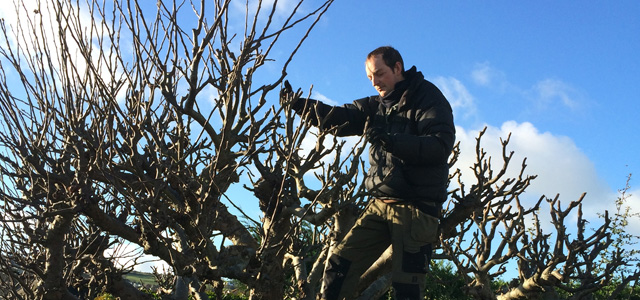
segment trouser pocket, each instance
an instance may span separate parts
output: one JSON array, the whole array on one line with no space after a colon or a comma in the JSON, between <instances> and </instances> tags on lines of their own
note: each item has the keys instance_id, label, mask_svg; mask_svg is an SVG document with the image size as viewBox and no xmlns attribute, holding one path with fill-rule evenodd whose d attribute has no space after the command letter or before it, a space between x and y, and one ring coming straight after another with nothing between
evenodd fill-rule
<instances>
[{"instance_id":1,"label":"trouser pocket","mask_svg":"<svg viewBox=\"0 0 640 300\"><path fill-rule=\"evenodd\" d=\"M415 207L411 207L411 219L409 223L410 228L408 233L404 240L405 244L405 251L415 253L420 251L420 248L428 244L436 242L438 239L438 233L439 219L435 217L423 212Z\"/></svg>"}]
</instances>

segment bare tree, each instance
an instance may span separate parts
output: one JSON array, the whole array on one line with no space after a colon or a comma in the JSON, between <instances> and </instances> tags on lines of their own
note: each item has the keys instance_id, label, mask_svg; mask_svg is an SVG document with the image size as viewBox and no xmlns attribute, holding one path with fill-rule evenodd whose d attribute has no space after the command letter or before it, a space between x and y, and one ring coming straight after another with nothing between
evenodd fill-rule
<instances>
[{"instance_id":1,"label":"bare tree","mask_svg":"<svg viewBox=\"0 0 640 300\"><path fill-rule=\"evenodd\" d=\"M104 239L89 255L101 255L112 236L137 246L171 264L177 277L170 299L185 299L189 293L198 299L205 298L204 285L220 283L225 278L237 278L251 286L254 299L281 299L284 287L284 272L279 272L291 237L281 240L296 229L287 225L288 218L269 215L264 219L264 233L258 239L224 203L229 186L236 183L258 158L273 149L276 139L268 137L279 127L281 110L267 107L267 96L284 78L287 66L300 45L332 1L321 2L317 8L308 8L302 1L285 16L278 16L277 3L246 3L244 29L235 33L229 30L234 12L229 1L158 2L154 9L144 8L135 1L117 1L108 6L101 2L42 1L34 8L17 3L15 24L2 24L4 45L1 49L3 76L0 84L2 121L2 173L3 229L6 236L22 230L25 234L3 243L3 263L8 281L15 282L30 276L12 296L18 298L73 299L73 281L85 275L105 286L109 292L124 298L143 297L129 294L129 286L117 284L120 271L102 275L97 270L113 266L97 264L98 269L82 269L67 252L77 248L74 241ZM282 71L257 84L254 75L268 60L281 35L298 26L307 26L288 57L283 58ZM279 179L269 176L280 168L281 158L257 167L263 178L254 190L260 201L265 201L264 212L273 214L282 199L261 197L258 193ZM97 230L73 235L79 223ZM10 71L21 79L21 86L5 77ZM35 259L35 263L17 261L19 255Z\"/></svg>"}]
</instances>

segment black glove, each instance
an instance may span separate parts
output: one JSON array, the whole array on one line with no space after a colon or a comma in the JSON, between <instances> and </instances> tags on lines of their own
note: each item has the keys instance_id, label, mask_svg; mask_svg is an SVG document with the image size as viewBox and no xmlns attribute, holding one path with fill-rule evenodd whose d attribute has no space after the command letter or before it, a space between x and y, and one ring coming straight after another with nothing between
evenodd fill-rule
<instances>
[{"instance_id":1,"label":"black glove","mask_svg":"<svg viewBox=\"0 0 640 300\"><path fill-rule=\"evenodd\" d=\"M280 104L283 105L290 104L295 99L295 95L290 84L287 79L284 82L284 86L280 91Z\"/></svg>"},{"instance_id":2,"label":"black glove","mask_svg":"<svg viewBox=\"0 0 640 300\"><path fill-rule=\"evenodd\" d=\"M369 127L366 131L366 136L368 141L373 144L377 144L382 146L386 151L391 151L392 147L392 142L391 138L389 134L385 132L385 130L380 127Z\"/></svg>"}]
</instances>

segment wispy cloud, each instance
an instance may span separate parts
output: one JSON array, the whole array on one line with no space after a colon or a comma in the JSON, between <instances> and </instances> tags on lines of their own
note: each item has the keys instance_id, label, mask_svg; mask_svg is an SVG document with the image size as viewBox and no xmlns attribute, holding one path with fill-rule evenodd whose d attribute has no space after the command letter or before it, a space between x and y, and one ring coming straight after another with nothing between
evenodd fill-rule
<instances>
[{"instance_id":1,"label":"wispy cloud","mask_svg":"<svg viewBox=\"0 0 640 300\"><path fill-rule=\"evenodd\" d=\"M316 91L313 91L311 97L313 99L315 99L321 101L326 104L334 106L340 105L339 104L337 101L333 100L322 94Z\"/></svg>"},{"instance_id":2,"label":"wispy cloud","mask_svg":"<svg viewBox=\"0 0 640 300\"><path fill-rule=\"evenodd\" d=\"M244 22L246 16L249 12L248 20L250 23L254 19L256 11L257 13L260 7L260 13L258 17L259 22L266 22L269 16L273 11L273 16L280 20L284 20L292 13L294 8L298 5L298 2L293 0L251 0L247 1L232 1L230 4L231 12L236 16L244 16L241 18L233 18ZM305 13L304 5L298 8L298 13ZM274 8L274 3L275 5L275 11Z\"/></svg>"},{"instance_id":3,"label":"wispy cloud","mask_svg":"<svg viewBox=\"0 0 640 300\"><path fill-rule=\"evenodd\" d=\"M468 117L476 114L476 107L474 98L462 83L458 79L451 77L438 77L432 80L436 86L438 86L451 105L455 115L458 116Z\"/></svg>"},{"instance_id":4,"label":"wispy cloud","mask_svg":"<svg viewBox=\"0 0 640 300\"><path fill-rule=\"evenodd\" d=\"M480 86L489 87L498 87L503 88L507 82L506 82L506 75L502 71L495 69L489 62L477 63L474 68L471 72L471 77L474 83Z\"/></svg>"},{"instance_id":5,"label":"wispy cloud","mask_svg":"<svg viewBox=\"0 0 640 300\"><path fill-rule=\"evenodd\" d=\"M511 99L520 99L526 105L522 106L523 112L532 113L538 113L542 111L570 111L575 112L585 108L588 102L584 92L567 82L557 78L545 78L529 86L515 84L509 80L505 72L494 67L489 62L477 63L471 71L470 76L475 85L492 90Z\"/></svg>"},{"instance_id":6,"label":"wispy cloud","mask_svg":"<svg viewBox=\"0 0 640 300\"><path fill-rule=\"evenodd\" d=\"M545 79L540 81L533 86L531 90L531 99L538 108L543 110L548 108L552 108L555 106L561 106L573 110L579 109L583 101L584 97L580 91L569 84L558 79Z\"/></svg>"}]
</instances>

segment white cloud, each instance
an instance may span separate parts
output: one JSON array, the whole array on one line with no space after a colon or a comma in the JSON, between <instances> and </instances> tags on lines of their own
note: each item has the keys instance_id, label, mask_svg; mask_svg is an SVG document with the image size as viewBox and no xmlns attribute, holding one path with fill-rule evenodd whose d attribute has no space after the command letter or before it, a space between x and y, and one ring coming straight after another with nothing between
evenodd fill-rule
<instances>
[{"instance_id":1,"label":"white cloud","mask_svg":"<svg viewBox=\"0 0 640 300\"><path fill-rule=\"evenodd\" d=\"M156 267L161 271L163 267L167 270L170 270L169 265L164 261L154 256L148 254L144 254L142 249L140 246L127 242L119 243L104 251L105 258L112 258L115 266L121 268L129 268L133 267L134 270L144 272L152 272L152 267Z\"/></svg>"},{"instance_id":2,"label":"white cloud","mask_svg":"<svg viewBox=\"0 0 640 300\"><path fill-rule=\"evenodd\" d=\"M134 266L134 270L141 272L151 273L154 267L161 273L163 272L172 272L172 268L169 264L157 257L145 254L143 257L143 262L135 267Z\"/></svg>"},{"instance_id":3,"label":"white cloud","mask_svg":"<svg viewBox=\"0 0 640 300\"><path fill-rule=\"evenodd\" d=\"M24 0L13 2L0 11L0 18L4 19L7 27L7 37L9 45L0 45L4 47L10 47L16 54L20 53L23 67L27 65L26 61L32 61L35 56L45 56L52 61L43 63L47 67L49 62L56 71L49 75L55 84L62 84L63 79L74 81L80 79L86 80L85 74L98 75L107 84L123 81L121 66L119 70L114 71L119 64L114 55L117 47L112 47L109 43L108 30L115 30L107 26L108 22L103 22L99 15L91 15L89 8L81 3L77 6L73 3L49 1ZM124 99L126 88L121 87L115 96L120 100ZM56 13L60 11L67 14L60 21ZM118 37L124 40L129 38L124 31ZM86 53L90 53L90 59L86 58ZM61 44L65 49L63 54Z\"/></svg>"},{"instance_id":4,"label":"white cloud","mask_svg":"<svg viewBox=\"0 0 640 300\"><path fill-rule=\"evenodd\" d=\"M634 234L640 236L640 222L640 189L637 189L628 191L629 196L626 200L626 205L632 209L632 213L637 214L629 220L628 228L632 229L636 229Z\"/></svg>"},{"instance_id":5,"label":"white cloud","mask_svg":"<svg viewBox=\"0 0 640 300\"><path fill-rule=\"evenodd\" d=\"M524 158L526 158L527 167L524 175L539 175L527 189L524 198L531 204L544 194L551 199L558 193L564 208L570 202L578 199L585 191L587 195L583 202L583 208L587 217L595 217L596 213L607 209L611 210L614 206L615 195L605 182L598 174L593 163L575 144L570 138L553 134L549 132L541 132L532 124L527 122L523 123L510 121L503 123L501 127L488 126L485 134L482 139L482 146L488 155L492 157L491 162L494 170L502 166L502 150L500 139L506 139L512 133L507 151L514 151L514 156L510 163L507 175L512 178L518 175ZM458 127L456 135L461 145L462 156L456 166L463 172L463 182L467 183L467 189L475 181L471 167L475 161L475 139L478 135L479 130L468 130Z\"/></svg>"},{"instance_id":6,"label":"white cloud","mask_svg":"<svg viewBox=\"0 0 640 300\"><path fill-rule=\"evenodd\" d=\"M300 156L305 156L317 147L319 130L314 127L309 130L309 134L307 134L303 139L299 152ZM351 136L349 137L338 137L336 141L339 143L344 142L345 144L342 149L340 159L343 160L351 153L349 151L355 147L359 146L361 142L361 136ZM322 144L322 146L326 149L333 147L334 143L333 135L327 135ZM321 160L326 164L334 163L333 162L335 159L335 155L331 154L325 157ZM366 151L364 155L365 157L367 152Z\"/></svg>"},{"instance_id":7,"label":"white cloud","mask_svg":"<svg viewBox=\"0 0 640 300\"><path fill-rule=\"evenodd\" d=\"M454 112L454 115L468 117L476 114L476 109L474 97L471 94L466 88L458 79L451 77L438 77L432 80L437 87L439 88L450 103Z\"/></svg>"}]
</instances>

